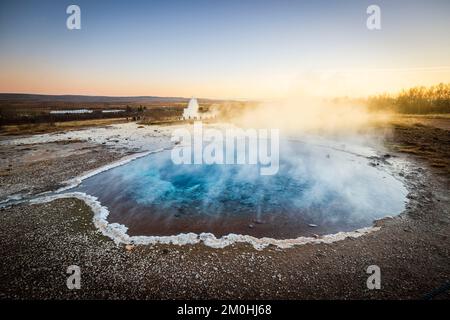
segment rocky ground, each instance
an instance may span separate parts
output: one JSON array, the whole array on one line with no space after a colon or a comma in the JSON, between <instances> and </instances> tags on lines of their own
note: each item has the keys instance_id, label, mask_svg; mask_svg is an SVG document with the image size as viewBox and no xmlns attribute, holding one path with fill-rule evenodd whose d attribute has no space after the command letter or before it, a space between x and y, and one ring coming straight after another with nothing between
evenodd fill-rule
<instances>
[{"instance_id":1,"label":"rocky ground","mask_svg":"<svg viewBox=\"0 0 450 320\"><path fill-rule=\"evenodd\" d=\"M89 171L118 159L125 154L116 152L95 144L77 140L68 140L42 144L2 145L0 151L0 201L6 200L8 196L34 194L56 189L60 186L63 186L63 182L79 175L80 171Z\"/></svg>"},{"instance_id":2,"label":"rocky ground","mask_svg":"<svg viewBox=\"0 0 450 320\"><path fill-rule=\"evenodd\" d=\"M97 231L92 222L92 212L82 200L62 199L44 204L29 205L25 203L0 209L0 299L51 299L94 298L117 299L131 298L148 299L182 298L287 299L417 299L434 292L433 299L450 299L450 199L448 191L450 185L449 156L449 131L428 126L396 123L386 142L393 155L406 158L415 165L405 178L410 191L407 209L399 216L379 222L381 230L356 239L350 238L330 244L311 244L285 249L270 247L257 252L251 245L239 244L220 249L209 248L202 244L181 246L169 245L137 246L118 246ZM30 159L30 150L22 150L24 156L11 158L12 149L20 146L2 146L1 181L2 196L18 192L35 192L49 189L74 175L119 158L122 154L97 145L90 145L85 142L74 142L65 145L68 149L57 147L51 152ZM68 290L66 284L66 268L71 265L80 265L82 275L81 290ZM381 269L381 290L369 290L366 286L368 265L378 265ZM19 148L52 148L52 144L40 144L35 146L25 145Z\"/></svg>"}]
</instances>

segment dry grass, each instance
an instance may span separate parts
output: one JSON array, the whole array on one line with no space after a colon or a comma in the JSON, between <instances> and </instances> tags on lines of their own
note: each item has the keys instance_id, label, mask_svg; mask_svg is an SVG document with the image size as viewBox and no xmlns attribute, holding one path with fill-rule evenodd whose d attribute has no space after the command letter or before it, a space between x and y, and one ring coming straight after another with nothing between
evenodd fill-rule
<instances>
[{"instance_id":1,"label":"dry grass","mask_svg":"<svg viewBox=\"0 0 450 320\"><path fill-rule=\"evenodd\" d=\"M81 128L97 126L102 126L127 122L126 118L115 118L113 119L97 119L87 120L73 121L50 123L33 124L13 125L5 125L0 128L0 136L20 135L39 134L80 129Z\"/></svg>"},{"instance_id":2,"label":"dry grass","mask_svg":"<svg viewBox=\"0 0 450 320\"><path fill-rule=\"evenodd\" d=\"M450 117L434 117L427 115L425 116L416 116L412 117L400 116L394 118L392 122L393 136L387 142L393 150L411 155L426 162L430 167L435 168L442 173L450 174Z\"/></svg>"},{"instance_id":3,"label":"dry grass","mask_svg":"<svg viewBox=\"0 0 450 320\"><path fill-rule=\"evenodd\" d=\"M406 125L413 126L426 126L438 128L446 130L450 130L450 114L430 114L428 115L394 115L391 120L394 125L398 125L402 126Z\"/></svg>"}]
</instances>

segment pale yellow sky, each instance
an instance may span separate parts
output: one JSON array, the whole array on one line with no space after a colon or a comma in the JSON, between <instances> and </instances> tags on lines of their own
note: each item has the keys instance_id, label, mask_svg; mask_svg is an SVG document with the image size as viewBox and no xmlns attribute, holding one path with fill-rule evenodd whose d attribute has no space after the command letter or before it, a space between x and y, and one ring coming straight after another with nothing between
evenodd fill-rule
<instances>
[{"instance_id":1,"label":"pale yellow sky","mask_svg":"<svg viewBox=\"0 0 450 320\"><path fill-rule=\"evenodd\" d=\"M213 98L268 99L276 99L307 95L323 97L345 96L356 97L362 97L385 92L394 93L406 88L422 85L427 86L442 82L447 83L450 79L450 67L439 66L433 67L370 69L348 69L311 71L295 73L258 72L255 76L242 74L234 78L228 78L212 77L203 81L199 80L191 81L179 79L177 81L162 77L160 81L136 75L129 79L113 74L91 74L84 72L63 73L56 70L38 70L34 74L24 70L4 70L0 75L0 92L11 92L53 94L67 93L72 94L124 96L153 95L162 96L197 96Z\"/></svg>"}]
</instances>

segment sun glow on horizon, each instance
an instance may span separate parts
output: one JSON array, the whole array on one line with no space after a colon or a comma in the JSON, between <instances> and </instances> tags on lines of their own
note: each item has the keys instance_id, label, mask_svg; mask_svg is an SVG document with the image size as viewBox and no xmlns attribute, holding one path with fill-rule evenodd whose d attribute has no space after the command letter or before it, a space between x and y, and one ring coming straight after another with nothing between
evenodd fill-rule
<instances>
[{"instance_id":1,"label":"sun glow on horizon","mask_svg":"<svg viewBox=\"0 0 450 320\"><path fill-rule=\"evenodd\" d=\"M384 93L395 93L414 86L428 86L440 83L447 83L450 79L450 67L430 67L428 68L382 69L342 69L318 71L311 71L297 74L273 74L241 75L234 79L223 79L217 78L207 82L173 81L169 79L159 82L138 78L126 79L118 75L100 76L92 75L86 80L87 74L65 75L61 72L48 72L46 78L42 78L39 73L33 75L15 70L4 70L0 76L0 92L7 93L64 94L108 96L173 96L188 97L193 95L204 98L223 99L263 100L282 99L295 96L336 97L346 96L355 98Z\"/></svg>"}]
</instances>

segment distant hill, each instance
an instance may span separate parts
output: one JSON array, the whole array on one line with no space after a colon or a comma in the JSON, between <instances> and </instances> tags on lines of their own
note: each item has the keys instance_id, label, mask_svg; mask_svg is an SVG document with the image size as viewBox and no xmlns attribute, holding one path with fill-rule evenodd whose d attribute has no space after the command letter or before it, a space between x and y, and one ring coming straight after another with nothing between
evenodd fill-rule
<instances>
[{"instance_id":1,"label":"distant hill","mask_svg":"<svg viewBox=\"0 0 450 320\"><path fill-rule=\"evenodd\" d=\"M51 103L57 102L80 103L105 103L112 104L119 103L117 104L153 103L175 103L186 102L191 98L177 97L169 97L147 96L112 97L108 96L96 96L74 95L51 95L33 94L11 93L0 93L0 101L19 102L42 102ZM199 98L199 102L220 102L225 100L203 99Z\"/></svg>"}]
</instances>

